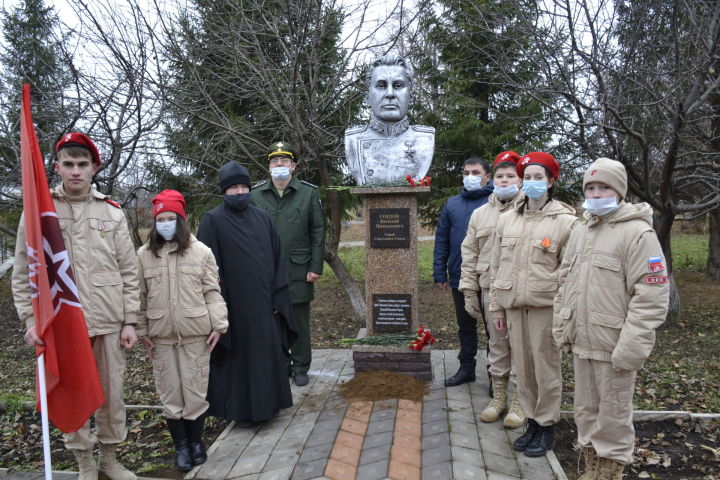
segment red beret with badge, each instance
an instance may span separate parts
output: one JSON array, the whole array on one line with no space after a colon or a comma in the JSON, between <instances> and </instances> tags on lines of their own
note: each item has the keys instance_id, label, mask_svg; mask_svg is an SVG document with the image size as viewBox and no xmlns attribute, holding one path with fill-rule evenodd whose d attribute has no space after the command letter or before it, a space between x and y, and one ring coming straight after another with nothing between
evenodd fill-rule
<instances>
[{"instance_id":1,"label":"red beret with badge","mask_svg":"<svg viewBox=\"0 0 720 480\"><path fill-rule=\"evenodd\" d=\"M63 148L73 146L81 147L87 149L91 154L93 162L96 166L100 166L102 162L101 163L99 152L92 140L87 135L77 132L72 132L63 135L61 139L57 143L55 147L55 152L58 153Z\"/></svg>"},{"instance_id":2,"label":"red beret with badge","mask_svg":"<svg viewBox=\"0 0 720 480\"><path fill-rule=\"evenodd\" d=\"M550 172L553 178L557 180L559 176L560 166L556 159L550 154L543 152L530 152L523 156L517 166L518 175L522 177L526 167L530 165L540 165L547 168Z\"/></svg>"},{"instance_id":3,"label":"red beret with badge","mask_svg":"<svg viewBox=\"0 0 720 480\"><path fill-rule=\"evenodd\" d=\"M504 151L497 155L493 163L493 168L500 163L508 162L517 165L520 160L521 160L521 156L517 153L513 151Z\"/></svg>"}]
</instances>

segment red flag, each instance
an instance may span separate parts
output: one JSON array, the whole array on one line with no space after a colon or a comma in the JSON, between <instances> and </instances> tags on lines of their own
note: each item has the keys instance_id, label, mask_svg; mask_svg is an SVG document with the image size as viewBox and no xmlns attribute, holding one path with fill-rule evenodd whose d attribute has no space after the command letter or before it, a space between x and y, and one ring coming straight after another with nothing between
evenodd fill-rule
<instances>
[{"instance_id":1,"label":"red flag","mask_svg":"<svg viewBox=\"0 0 720 480\"><path fill-rule=\"evenodd\" d=\"M24 222L27 245L29 281L32 289L32 301L37 333L45 345L36 347L37 355L45 354L44 358L48 403L48 417L64 433L77 431L104 402L104 398L77 288L73 277L69 256L64 243L60 226L48 186L42 158L36 136L31 114L29 84L24 84L22 93L21 116L21 151Z\"/></svg>"}]
</instances>

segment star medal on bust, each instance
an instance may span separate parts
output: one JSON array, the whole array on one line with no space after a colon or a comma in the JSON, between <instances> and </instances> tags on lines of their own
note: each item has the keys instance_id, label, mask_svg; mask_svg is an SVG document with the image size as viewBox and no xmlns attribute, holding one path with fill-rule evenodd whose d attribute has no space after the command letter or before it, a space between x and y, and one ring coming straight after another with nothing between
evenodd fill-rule
<instances>
[{"instance_id":1,"label":"star medal on bust","mask_svg":"<svg viewBox=\"0 0 720 480\"><path fill-rule=\"evenodd\" d=\"M101 238L105 238L106 237L106 233L105 232L106 228L104 223L101 219L99 226L99 234Z\"/></svg>"}]
</instances>

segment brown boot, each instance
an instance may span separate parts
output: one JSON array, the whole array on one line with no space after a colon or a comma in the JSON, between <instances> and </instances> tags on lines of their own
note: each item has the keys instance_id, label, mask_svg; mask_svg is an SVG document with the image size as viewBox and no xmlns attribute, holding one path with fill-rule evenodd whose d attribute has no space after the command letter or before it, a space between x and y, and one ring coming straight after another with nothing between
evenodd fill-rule
<instances>
[{"instance_id":1,"label":"brown boot","mask_svg":"<svg viewBox=\"0 0 720 480\"><path fill-rule=\"evenodd\" d=\"M503 421L503 425L505 428L509 428L513 429L520 428L524 425L525 421L525 416L523 411L520 405L518 397L516 391L513 395L510 408L508 412Z\"/></svg>"},{"instance_id":2,"label":"brown boot","mask_svg":"<svg viewBox=\"0 0 720 480\"><path fill-rule=\"evenodd\" d=\"M104 474L112 480L137 480L136 475L127 469L118 462L116 458L116 454L117 444L100 444L100 454L99 471Z\"/></svg>"},{"instance_id":3,"label":"brown boot","mask_svg":"<svg viewBox=\"0 0 720 480\"><path fill-rule=\"evenodd\" d=\"M493 398L488 405L483 411L480 416L481 422L489 423L497 421L507 408L507 390L508 378L498 377L492 377L493 394Z\"/></svg>"},{"instance_id":4,"label":"brown boot","mask_svg":"<svg viewBox=\"0 0 720 480\"><path fill-rule=\"evenodd\" d=\"M580 452L580 457L578 460L578 465L583 457L584 458L585 468L584 473L576 480L593 480L596 478L598 463L599 463L597 455L595 449L591 446L589 447L583 447Z\"/></svg>"},{"instance_id":5,"label":"brown boot","mask_svg":"<svg viewBox=\"0 0 720 480\"><path fill-rule=\"evenodd\" d=\"M78 464L79 473L78 480L97 480L98 476L98 470L93 454L92 449L86 450L71 449L71 451L75 457Z\"/></svg>"},{"instance_id":6,"label":"brown boot","mask_svg":"<svg viewBox=\"0 0 720 480\"><path fill-rule=\"evenodd\" d=\"M598 464L597 473L593 480L622 480L623 473L625 465L610 459L598 457Z\"/></svg>"}]
</instances>

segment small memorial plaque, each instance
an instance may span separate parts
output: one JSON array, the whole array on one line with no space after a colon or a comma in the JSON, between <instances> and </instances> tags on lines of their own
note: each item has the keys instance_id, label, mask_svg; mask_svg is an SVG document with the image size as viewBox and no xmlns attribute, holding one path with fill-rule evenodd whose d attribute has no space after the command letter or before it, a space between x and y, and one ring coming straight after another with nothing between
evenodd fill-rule
<instances>
[{"instance_id":1,"label":"small memorial plaque","mask_svg":"<svg viewBox=\"0 0 720 480\"><path fill-rule=\"evenodd\" d=\"M410 233L409 208L370 208L370 244L371 248L410 248Z\"/></svg>"},{"instance_id":2,"label":"small memorial plaque","mask_svg":"<svg viewBox=\"0 0 720 480\"><path fill-rule=\"evenodd\" d=\"M411 326L411 294L372 294L373 306L373 331L377 333L387 333L409 331Z\"/></svg>"}]
</instances>

